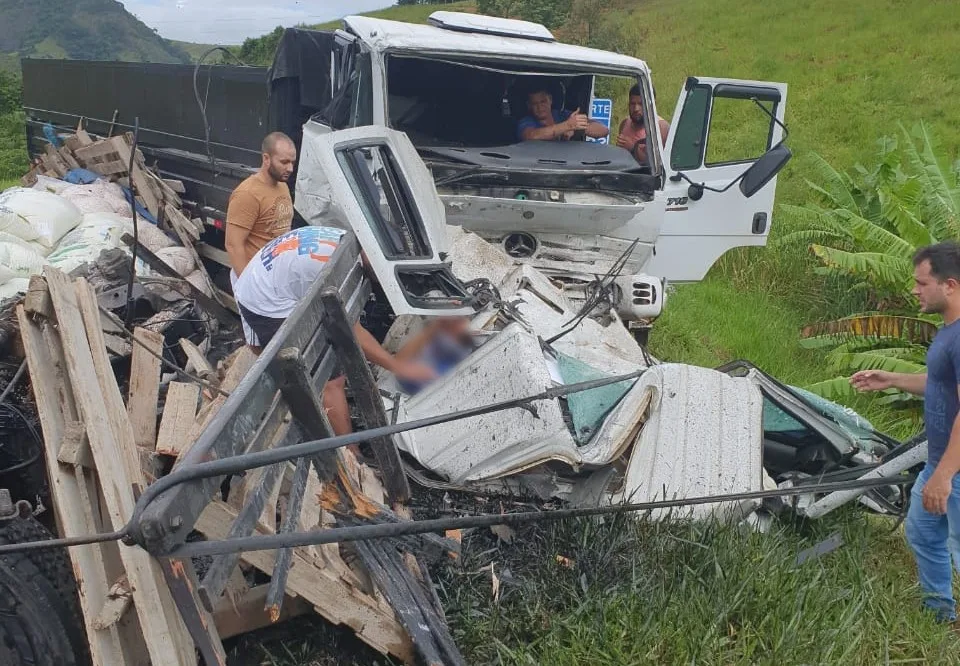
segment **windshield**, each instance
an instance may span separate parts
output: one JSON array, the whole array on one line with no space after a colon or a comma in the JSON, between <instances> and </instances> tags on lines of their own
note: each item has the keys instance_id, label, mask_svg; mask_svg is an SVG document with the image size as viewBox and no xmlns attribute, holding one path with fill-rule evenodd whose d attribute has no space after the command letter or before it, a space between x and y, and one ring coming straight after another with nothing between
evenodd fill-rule
<instances>
[{"instance_id":1,"label":"windshield","mask_svg":"<svg viewBox=\"0 0 960 666\"><path fill-rule=\"evenodd\" d=\"M614 129L610 145L615 145L616 128L612 123L626 116L626 92L638 82L636 76L626 73L622 76L598 76L588 73L549 71L544 63L530 66L479 61L467 63L434 58L392 55L387 60L387 107L390 127L407 133L417 147L462 147L469 148L507 146L522 142L522 127L561 122L570 115L579 113L603 126L605 132ZM594 127L575 135L561 136L557 140L591 141L589 134L598 134ZM598 100L612 100L616 97L623 99L622 109L613 109L612 103L594 103ZM607 135L595 142L600 150L607 143Z\"/></svg>"}]
</instances>

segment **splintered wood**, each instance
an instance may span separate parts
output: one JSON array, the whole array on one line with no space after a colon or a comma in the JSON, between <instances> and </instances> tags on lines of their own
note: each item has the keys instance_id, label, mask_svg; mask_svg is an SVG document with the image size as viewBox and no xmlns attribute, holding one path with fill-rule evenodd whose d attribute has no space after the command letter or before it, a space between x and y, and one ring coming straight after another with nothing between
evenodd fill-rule
<instances>
[{"instance_id":1,"label":"splintered wood","mask_svg":"<svg viewBox=\"0 0 960 666\"><path fill-rule=\"evenodd\" d=\"M134 152L132 133L95 140L84 129L78 128L75 134L67 138L62 146L47 145L43 154L38 157L37 163L21 180L22 185L31 187L40 175L63 179L72 169L83 168L125 185L132 184L136 191L138 200L155 219L171 215L167 208L173 208L178 222L183 222L184 230L196 241L203 230L203 225L187 218L178 210L182 203L179 195L184 192L183 184L178 181L169 181L161 178L147 167L143 154L138 150Z\"/></svg>"},{"instance_id":2,"label":"splintered wood","mask_svg":"<svg viewBox=\"0 0 960 666\"><path fill-rule=\"evenodd\" d=\"M60 535L79 536L122 528L134 510L135 495L146 486L140 470L134 435L103 343L99 315L89 287L82 279L73 284L63 273L48 266L45 270L53 317L32 319L21 304L17 314L44 437L45 457ZM75 572L91 653L95 664L142 663L145 656L154 666L196 664L194 647L156 561L144 551L112 544L68 548ZM85 445L89 447L91 470L83 466ZM132 604L124 600L128 588ZM60 462L65 457L75 464Z\"/></svg>"},{"instance_id":3,"label":"splintered wood","mask_svg":"<svg viewBox=\"0 0 960 666\"><path fill-rule=\"evenodd\" d=\"M247 376L259 357L244 345L215 370L197 344L179 340L191 370L211 385L176 380L162 386L161 363L166 338L144 327L135 329L126 402L114 374L94 288L82 278L73 281L49 265L35 281L16 313L44 437L44 453L59 536L76 537L122 529L132 515L136 501L161 469L177 469L190 449ZM362 641L384 654L411 664L416 655L409 630L360 560L345 561L337 544L248 552L212 562L200 581L189 559L155 558L142 549L113 542L69 548L93 664L108 666L131 664L177 666L196 665L198 652L207 666L227 665L221 638L263 627L306 612L315 612L333 624L350 627ZM357 464L349 451L337 453L341 477L326 486L316 472L321 462L304 460L255 469L233 479L227 500L211 499L194 527L208 540L328 529L337 523L322 501L337 482L345 484L351 503L376 510L386 500L381 482L369 468ZM252 450L290 445L304 435L284 392L278 389L253 436ZM255 569L271 577L270 583L248 588L239 568Z\"/></svg>"}]
</instances>

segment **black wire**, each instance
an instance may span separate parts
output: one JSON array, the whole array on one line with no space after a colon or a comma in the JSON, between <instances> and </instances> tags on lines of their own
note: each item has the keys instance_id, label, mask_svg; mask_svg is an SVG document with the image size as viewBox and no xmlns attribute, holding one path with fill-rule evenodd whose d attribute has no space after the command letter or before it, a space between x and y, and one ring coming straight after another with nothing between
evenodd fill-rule
<instances>
[{"instance_id":1,"label":"black wire","mask_svg":"<svg viewBox=\"0 0 960 666\"><path fill-rule=\"evenodd\" d=\"M802 495L810 492L827 493L845 490L891 485L892 478L872 478L824 484L814 487L798 487L744 492L731 494L581 508L494 514L375 524L368 524L302 532L255 536L214 541L196 541L182 544L167 554L177 557L214 556L232 553L268 550L396 537L502 525L513 525L615 514L632 513L684 507L689 506ZM0 554L6 549L0 545Z\"/></svg>"},{"instance_id":2,"label":"black wire","mask_svg":"<svg viewBox=\"0 0 960 666\"><path fill-rule=\"evenodd\" d=\"M130 150L130 158L128 166L129 186L131 194L131 207L133 222L133 232L134 242L131 248L131 253L130 275L127 287L126 303L127 307L125 324L128 329L131 324L134 311L133 302L133 287L136 276L136 270L138 235L138 219L136 207L136 188L133 176L135 159L138 148L139 136L139 115L134 120L133 144Z\"/></svg>"},{"instance_id":3,"label":"black wire","mask_svg":"<svg viewBox=\"0 0 960 666\"><path fill-rule=\"evenodd\" d=\"M32 436L36 445L34 453L31 457L25 460L6 468L0 469L0 476L29 467L39 460L43 450L44 445L43 441L30 420L26 416L22 411L13 405L0 403L0 407L8 410L18 416Z\"/></svg>"},{"instance_id":4,"label":"black wire","mask_svg":"<svg viewBox=\"0 0 960 666\"><path fill-rule=\"evenodd\" d=\"M27 365L27 361L24 359L21 363L16 372L0 395L0 405L3 405L11 392L25 372Z\"/></svg>"},{"instance_id":5,"label":"black wire","mask_svg":"<svg viewBox=\"0 0 960 666\"><path fill-rule=\"evenodd\" d=\"M479 515L428 520L359 525L296 533L277 534L213 541L184 543L164 555L187 557L258 551L405 536L452 530L499 525L515 525L536 522L644 511L776 497L786 497L814 493L829 493L845 490L878 487L912 482L916 478L899 476L895 478L873 478L719 495L583 508ZM0 554L31 551L125 540L132 535L138 516L137 512L124 527L117 531L86 536L6 544L0 544ZM157 485L159 481L148 488L148 492Z\"/></svg>"},{"instance_id":6,"label":"black wire","mask_svg":"<svg viewBox=\"0 0 960 666\"><path fill-rule=\"evenodd\" d=\"M211 167L215 167L215 158L211 149L210 136L210 128L207 115L207 101L209 93L210 84L212 80L211 74L213 65L209 65L205 99L201 100L198 84L198 78L200 69L205 59L214 52L219 50L232 57L242 66L248 66L237 55L224 47L220 46L214 46L202 54L195 66L193 76L193 85L195 98L200 110L203 122L204 136L204 144L207 155L210 160Z\"/></svg>"},{"instance_id":7,"label":"black wire","mask_svg":"<svg viewBox=\"0 0 960 666\"><path fill-rule=\"evenodd\" d=\"M626 264L639 242L639 238L634 240L631 244L611 266L609 270L600 281L600 285L594 294L586 300L576 316L566 328L545 341L547 345L551 345L575 329L593 310L600 302L604 295L623 270Z\"/></svg>"}]
</instances>

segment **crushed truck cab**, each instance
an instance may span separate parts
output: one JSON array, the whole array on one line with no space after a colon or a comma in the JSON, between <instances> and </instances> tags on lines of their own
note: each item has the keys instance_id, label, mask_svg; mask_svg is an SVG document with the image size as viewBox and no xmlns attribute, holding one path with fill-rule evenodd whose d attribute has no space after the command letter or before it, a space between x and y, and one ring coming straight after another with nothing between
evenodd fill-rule
<instances>
[{"instance_id":1,"label":"crushed truck cab","mask_svg":"<svg viewBox=\"0 0 960 666\"><path fill-rule=\"evenodd\" d=\"M605 324L534 265L519 263L477 234L444 223L443 200L408 135L383 127L363 127L330 132L312 120L304 126L296 199L299 212L310 224L338 225L356 234L370 270L398 315L383 344L395 352L430 319L440 316L468 316L474 345L469 354L432 383L411 394L387 371L377 377L378 399L392 422L413 427L394 436L395 445L406 454L405 473L422 486L471 492L523 494L584 506L756 492L784 483L801 485L830 470L854 476L874 467L899 444L827 402L781 384L746 363L715 369L657 361L635 341L616 314ZM458 414L499 402L523 399L560 386L633 375L632 379L523 406L425 426L415 425L438 415ZM691 517L755 518L760 500L690 506ZM866 500L873 509L891 510L902 498L895 487L872 489Z\"/></svg>"}]
</instances>

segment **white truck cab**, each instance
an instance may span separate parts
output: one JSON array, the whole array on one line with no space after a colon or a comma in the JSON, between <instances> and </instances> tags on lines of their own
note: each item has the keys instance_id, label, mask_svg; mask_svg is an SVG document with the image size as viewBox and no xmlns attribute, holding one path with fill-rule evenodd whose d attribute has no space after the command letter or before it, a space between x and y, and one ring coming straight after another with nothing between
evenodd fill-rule
<instances>
[{"instance_id":1,"label":"white truck cab","mask_svg":"<svg viewBox=\"0 0 960 666\"><path fill-rule=\"evenodd\" d=\"M316 109L305 120L313 133L377 124L405 133L429 171L444 208L446 223L466 229L499 246L518 263L528 263L570 288L572 299L584 298L602 277L615 284L610 303L631 328L645 328L662 311L666 283L699 281L730 248L764 245L769 235L777 174L791 156L783 142L786 84L690 76L683 84L665 145L659 131L650 69L642 59L558 42L546 27L534 23L438 10L425 26L361 16L345 17L342 28L318 40L317 32L288 30L280 45L272 72L273 83L299 76L302 105ZM641 88L649 149L643 164L616 144L617 127L611 127L608 143L575 135L568 141L521 141L516 126L527 113L526 98L534 83L550 90L555 110L593 109L601 79L604 90ZM304 52L328 49L323 95L308 89Z\"/></svg>"}]
</instances>

